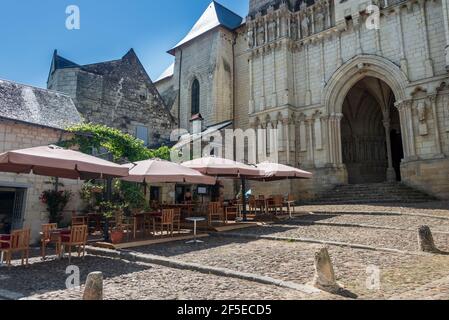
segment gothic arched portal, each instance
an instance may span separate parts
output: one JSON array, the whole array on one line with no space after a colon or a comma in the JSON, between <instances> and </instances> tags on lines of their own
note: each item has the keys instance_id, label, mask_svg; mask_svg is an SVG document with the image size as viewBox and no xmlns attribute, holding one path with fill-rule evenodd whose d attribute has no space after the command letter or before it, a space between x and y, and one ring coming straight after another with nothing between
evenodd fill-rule
<instances>
[{"instance_id":1,"label":"gothic arched portal","mask_svg":"<svg viewBox=\"0 0 449 320\"><path fill-rule=\"evenodd\" d=\"M403 157L401 131L398 111L395 107L395 96L389 86L382 80L372 77L365 77L354 85L347 94L344 100L342 110L343 116L341 124L342 157L348 173L348 182L353 184L358 183L378 183L388 181L400 180L400 162Z\"/></svg>"}]
</instances>

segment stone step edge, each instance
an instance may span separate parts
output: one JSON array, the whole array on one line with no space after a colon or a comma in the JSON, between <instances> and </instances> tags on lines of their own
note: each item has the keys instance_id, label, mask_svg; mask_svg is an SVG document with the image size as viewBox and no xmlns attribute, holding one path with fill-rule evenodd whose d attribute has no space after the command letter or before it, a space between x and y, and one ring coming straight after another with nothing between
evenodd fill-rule
<instances>
[{"instance_id":1,"label":"stone step edge","mask_svg":"<svg viewBox=\"0 0 449 320\"><path fill-rule=\"evenodd\" d=\"M294 283L295 282L281 280L266 276L262 276L255 274L237 271L225 268L215 267L194 263L185 262L155 255L147 254L143 254L122 250L115 250L92 247L88 246L86 249L87 253L99 256L104 256L112 258L118 258L134 262L141 262L159 265L171 268L177 269L194 271L206 274L212 274L218 276L240 279L263 284L276 286L295 290L307 294L318 294L323 292L313 286Z\"/></svg>"},{"instance_id":2,"label":"stone step edge","mask_svg":"<svg viewBox=\"0 0 449 320\"><path fill-rule=\"evenodd\" d=\"M409 216L416 217L433 218L443 220L449 220L449 217L432 215L428 214L413 213L397 212L391 212L371 211L373 212L367 211L360 211L356 212L348 211L313 211L315 212L311 212L311 214L316 215L346 215L344 214L351 215L368 215L391 216Z\"/></svg>"},{"instance_id":3,"label":"stone step edge","mask_svg":"<svg viewBox=\"0 0 449 320\"><path fill-rule=\"evenodd\" d=\"M307 238L300 238L282 237L274 236L258 235L250 234L228 233L211 233L210 236L215 237L225 237L245 239L254 240L269 240L273 241L296 242L309 243L335 246L374 251L379 251L391 253L396 254L402 254L420 256L430 256L435 254L413 251L408 251L396 249L370 246L366 245L333 241L322 240Z\"/></svg>"},{"instance_id":4,"label":"stone step edge","mask_svg":"<svg viewBox=\"0 0 449 320\"><path fill-rule=\"evenodd\" d=\"M297 225L310 226L312 225L336 227L343 227L364 228L371 229L388 230L399 231L414 232L418 232L418 228L416 229L394 227L386 226L382 226L365 224L347 223L325 222L303 221L296 219L295 218L295 222L297 222ZM433 234L449 235L449 232L439 231L432 231ZM286 226L290 227L293 225L284 225L276 224L276 226Z\"/></svg>"}]
</instances>

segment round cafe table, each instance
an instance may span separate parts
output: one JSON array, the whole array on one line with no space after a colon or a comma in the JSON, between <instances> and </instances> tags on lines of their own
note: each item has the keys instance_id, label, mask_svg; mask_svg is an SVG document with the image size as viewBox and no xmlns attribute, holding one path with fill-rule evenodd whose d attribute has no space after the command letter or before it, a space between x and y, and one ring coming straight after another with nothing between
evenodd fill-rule
<instances>
[{"instance_id":1,"label":"round cafe table","mask_svg":"<svg viewBox=\"0 0 449 320\"><path fill-rule=\"evenodd\" d=\"M186 242L187 244L194 243L203 243L203 241L199 240L197 240L197 223L199 222L206 221L206 218L202 217L191 217L184 219L187 221L193 222L194 224L194 240L193 240Z\"/></svg>"}]
</instances>

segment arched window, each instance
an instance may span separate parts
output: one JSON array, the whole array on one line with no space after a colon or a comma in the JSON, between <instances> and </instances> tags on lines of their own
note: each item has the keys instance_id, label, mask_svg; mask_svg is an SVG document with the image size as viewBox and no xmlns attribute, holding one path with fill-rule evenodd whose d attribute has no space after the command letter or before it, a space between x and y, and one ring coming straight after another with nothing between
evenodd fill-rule
<instances>
[{"instance_id":1,"label":"arched window","mask_svg":"<svg viewBox=\"0 0 449 320\"><path fill-rule=\"evenodd\" d=\"M200 87L199 82L196 78L193 82L191 92L191 114L194 115L199 114L200 112Z\"/></svg>"}]
</instances>

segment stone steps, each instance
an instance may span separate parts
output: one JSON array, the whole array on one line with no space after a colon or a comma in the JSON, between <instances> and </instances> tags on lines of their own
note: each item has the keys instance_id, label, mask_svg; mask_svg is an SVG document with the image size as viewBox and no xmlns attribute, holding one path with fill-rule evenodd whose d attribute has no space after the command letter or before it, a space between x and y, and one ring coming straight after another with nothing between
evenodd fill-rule
<instances>
[{"instance_id":1,"label":"stone steps","mask_svg":"<svg viewBox=\"0 0 449 320\"><path fill-rule=\"evenodd\" d=\"M419 203L433 201L438 199L400 183L377 183L375 184L340 185L331 191L318 197L315 199L301 202L302 205L307 204L359 204L382 203Z\"/></svg>"}]
</instances>

